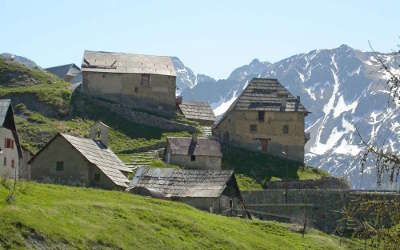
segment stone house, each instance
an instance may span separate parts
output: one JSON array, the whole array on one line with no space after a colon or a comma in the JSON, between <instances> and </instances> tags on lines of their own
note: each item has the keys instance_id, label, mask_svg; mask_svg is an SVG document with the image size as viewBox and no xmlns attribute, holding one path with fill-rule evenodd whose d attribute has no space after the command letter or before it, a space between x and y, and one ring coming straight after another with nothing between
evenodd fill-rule
<instances>
[{"instance_id":1,"label":"stone house","mask_svg":"<svg viewBox=\"0 0 400 250\"><path fill-rule=\"evenodd\" d=\"M167 147L165 153L165 161L170 164L180 165L182 168L199 169L214 169L216 170L221 169L222 155L221 148L219 142L215 140L206 138L198 138L194 135L191 137L167 137Z\"/></svg>"},{"instance_id":2,"label":"stone house","mask_svg":"<svg viewBox=\"0 0 400 250\"><path fill-rule=\"evenodd\" d=\"M144 195L162 199L166 199L183 202L199 209L219 214L232 215L251 216L247 212L238 186L233 171L229 170L202 170L184 169L162 168L154 168L140 167L137 171L127 190L135 194Z\"/></svg>"},{"instance_id":3,"label":"stone house","mask_svg":"<svg viewBox=\"0 0 400 250\"><path fill-rule=\"evenodd\" d=\"M213 134L219 138L222 142L232 144L253 150L257 150L265 152L269 154L284 157L304 163L304 146L307 140L304 130L304 122L305 116L309 113L301 103L299 97L294 97L277 79L259 78L255 78L250 81L248 85L223 116L216 124L213 129Z\"/></svg>"},{"instance_id":4,"label":"stone house","mask_svg":"<svg viewBox=\"0 0 400 250\"><path fill-rule=\"evenodd\" d=\"M21 146L19 140L19 138L15 124L14 117L14 112L11 103L11 99L0 99L0 164L0 177L11 178L18 178L20 165L23 162Z\"/></svg>"},{"instance_id":5,"label":"stone house","mask_svg":"<svg viewBox=\"0 0 400 250\"><path fill-rule=\"evenodd\" d=\"M81 70L77 65L73 64L65 64L67 65L63 65L47 68L45 69L46 71L51 73L55 75L61 79L67 82L69 82L73 84L80 84L82 81L82 77Z\"/></svg>"},{"instance_id":6,"label":"stone house","mask_svg":"<svg viewBox=\"0 0 400 250\"><path fill-rule=\"evenodd\" d=\"M107 135L108 127L102 123L97 123L92 128L90 132L91 138L81 138L66 134L59 133L46 144L30 161L32 179L41 182L49 182L70 185L97 187L107 189L115 189L119 190L127 188L129 181L127 176L131 171L108 147L108 137Z\"/></svg>"},{"instance_id":7,"label":"stone house","mask_svg":"<svg viewBox=\"0 0 400 250\"><path fill-rule=\"evenodd\" d=\"M134 54L94 51L85 51L82 65L83 91L89 95L105 100L140 110L145 110L167 115L174 115L176 108L176 73L171 58L166 56L158 56Z\"/></svg>"},{"instance_id":8,"label":"stone house","mask_svg":"<svg viewBox=\"0 0 400 250\"><path fill-rule=\"evenodd\" d=\"M210 106L207 102L180 102L182 103L178 103L178 108L179 112L185 116L185 118L198 122L201 126L212 126L215 122L216 118Z\"/></svg>"}]
</instances>

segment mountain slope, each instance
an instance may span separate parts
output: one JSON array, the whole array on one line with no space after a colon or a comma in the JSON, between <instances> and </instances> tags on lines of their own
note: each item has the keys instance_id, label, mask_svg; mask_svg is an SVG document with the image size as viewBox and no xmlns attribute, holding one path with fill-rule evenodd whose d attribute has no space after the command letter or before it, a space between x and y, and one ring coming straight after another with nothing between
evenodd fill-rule
<instances>
[{"instance_id":1,"label":"mountain slope","mask_svg":"<svg viewBox=\"0 0 400 250\"><path fill-rule=\"evenodd\" d=\"M340 244L339 238L327 235L314 230L309 230L303 239L302 234L291 231L289 225L271 222L253 221L214 215L206 212L202 212L184 204L139 196L117 191L105 191L92 189L20 182L15 200L11 205L4 202L7 192L7 183L1 182L0 187L0 248L10 249L349 249L355 247L354 243L343 238Z\"/></svg>"},{"instance_id":2,"label":"mountain slope","mask_svg":"<svg viewBox=\"0 0 400 250\"><path fill-rule=\"evenodd\" d=\"M306 146L306 163L315 166L322 168L337 176L345 176L349 178L354 188L376 188L376 177L372 167L373 163L368 163L365 174L360 173L360 162L357 157L361 151L360 140L356 130L358 128L362 136L368 138L372 136L381 140L386 140L394 152L400 150L400 121L396 109L390 108L390 115L383 117L383 112L388 110L388 98L384 83L388 77L374 58L374 54L370 52L362 52L345 45L334 49L314 50L308 53L293 56L272 64L253 60L250 64L237 68L227 79L217 81L213 79L202 82L198 80L198 84L194 87L183 91L184 98L205 100L211 103L217 115L222 114L229 106L253 77L269 77L278 78L293 94L301 97L302 102L311 113L306 119L306 126L311 135L311 139ZM394 69L399 63L399 57L388 54L380 54Z\"/></svg>"}]
</instances>

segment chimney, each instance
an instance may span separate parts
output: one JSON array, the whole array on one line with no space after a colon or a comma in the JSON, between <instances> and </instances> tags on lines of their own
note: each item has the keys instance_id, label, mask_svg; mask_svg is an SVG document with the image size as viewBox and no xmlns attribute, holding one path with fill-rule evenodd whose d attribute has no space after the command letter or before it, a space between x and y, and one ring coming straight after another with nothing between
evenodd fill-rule
<instances>
[{"instance_id":1,"label":"chimney","mask_svg":"<svg viewBox=\"0 0 400 250\"><path fill-rule=\"evenodd\" d=\"M286 96L285 96L281 98L281 104L280 111L283 112L286 110Z\"/></svg>"},{"instance_id":2,"label":"chimney","mask_svg":"<svg viewBox=\"0 0 400 250\"><path fill-rule=\"evenodd\" d=\"M295 103L295 110L297 113L298 109L300 102L300 96L297 96Z\"/></svg>"},{"instance_id":3,"label":"chimney","mask_svg":"<svg viewBox=\"0 0 400 250\"><path fill-rule=\"evenodd\" d=\"M107 149L108 145L108 134L109 126L101 122L97 122L91 127L90 132L90 138L96 141L100 141Z\"/></svg>"}]
</instances>

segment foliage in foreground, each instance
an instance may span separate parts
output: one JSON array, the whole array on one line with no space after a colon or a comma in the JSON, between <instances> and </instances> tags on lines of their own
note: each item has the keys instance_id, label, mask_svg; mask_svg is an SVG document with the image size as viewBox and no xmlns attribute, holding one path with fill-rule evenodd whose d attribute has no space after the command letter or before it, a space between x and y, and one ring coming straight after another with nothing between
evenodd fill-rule
<instances>
[{"instance_id":1,"label":"foliage in foreground","mask_svg":"<svg viewBox=\"0 0 400 250\"><path fill-rule=\"evenodd\" d=\"M355 243L345 240L345 244L339 245L339 238L311 230L303 238L301 234L290 230L290 225L271 222L253 221L237 218L232 218L215 215L199 211L184 204L137 196L128 193L53 185L39 184L28 182L20 182L15 200L11 205L4 202L8 190L0 184L0 248L13 249L39 248L78 249L226 249L353 249Z\"/></svg>"}]
</instances>

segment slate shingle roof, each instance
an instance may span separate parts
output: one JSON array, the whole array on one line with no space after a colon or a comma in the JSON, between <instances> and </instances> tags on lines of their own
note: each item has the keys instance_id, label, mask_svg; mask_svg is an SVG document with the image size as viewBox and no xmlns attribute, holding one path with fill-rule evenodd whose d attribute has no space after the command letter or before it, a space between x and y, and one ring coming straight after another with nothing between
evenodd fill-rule
<instances>
[{"instance_id":1,"label":"slate shingle roof","mask_svg":"<svg viewBox=\"0 0 400 250\"><path fill-rule=\"evenodd\" d=\"M197 138L197 142L194 142L191 137L167 137L167 144L173 155L186 155L205 156L209 156L222 157L221 147L218 141L210 139L204 138Z\"/></svg>"},{"instance_id":2,"label":"slate shingle roof","mask_svg":"<svg viewBox=\"0 0 400 250\"><path fill-rule=\"evenodd\" d=\"M65 64L67 65L63 65L47 68L45 70L57 76L61 79L70 81L72 83L77 83L82 81L81 71L79 67L74 64Z\"/></svg>"},{"instance_id":3,"label":"slate shingle roof","mask_svg":"<svg viewBox=\"0 0 400 250\"><path fill-rule=\"evenodd\" d=\"M215 198L220 196L227 186L230 179L234 178L233 171L229 170L195 170L183 169L161 168L150 168L142 167L138 169L134 178L130 184L128 190L133 190L143 188L156 196L171 198L172 197L206 197Z\"/></svg>"},{"instance_id":4,"label":"slate shingle roof","mask_svg":"<svg viewBox=\"0 0 400 250\"><path fill-rule=\"evenodd\" d=\"M200 120L213 121L213 123L216 119L214 114L210 106L207 102L184 102L179 105L179 107L183 114L187 119Z\"/></svg>"},{"instance_id":5,"label":"slate shingle roof","mask_svg":"<svg viewBox=\"0 0 400 250\"><path fill-rule=\"evenodd\" d=\"M82 66L82 71L102 72L117 73L133 73L154 74L176 76L174 65L170 57L166 56L159 56L136 54L110 52L96 51L85 51L84 54Z\"/></svg>"},{"instance_id":6,"label":"slate shingle roof","mask_svg":"<svg viewBox=\"0 0 400 250\"><path fill-rule=\"evenodd\" d=\"M108 177L118 186L126 187L129 182L126 176L121 173L121 171L127 172L131 172L131 170L125 166L125 165L110 149L105 147L101 142L86 138L81 138L73 136L66 134L59 134L64 138L77 150L90 162L96 166Z\"/></svg>"},{"instance_id":7,"label":"slate shingle roof","mask_svg":"<svg viewBox=\"0 0 400 250\"><path fill-rule=\"evenodd\" d=\"M276 79L266 78L253 78L237 99L233 102L222 118L217 122L216 127L225 118L228 113L234 110L244 111L248 110L276 112L299 112L308 113L305 107Z\"/></svg>"}]
</instances>

